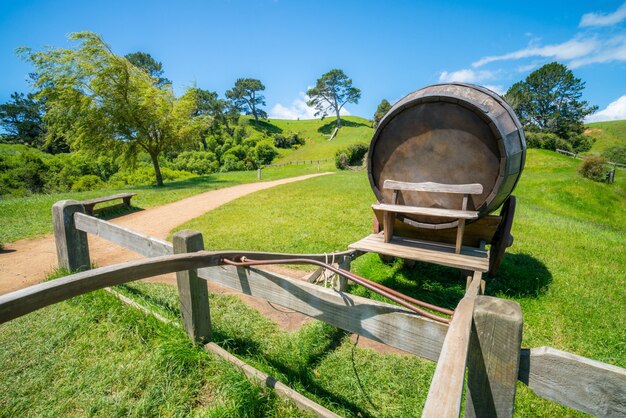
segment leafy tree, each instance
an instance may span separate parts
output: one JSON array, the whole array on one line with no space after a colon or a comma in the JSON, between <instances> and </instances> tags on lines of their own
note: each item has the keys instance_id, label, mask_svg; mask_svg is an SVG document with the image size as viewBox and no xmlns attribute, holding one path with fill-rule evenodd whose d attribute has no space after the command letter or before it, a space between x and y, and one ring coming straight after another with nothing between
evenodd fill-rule
<instances>
[{"instance_id":1,"label":"leafy tree","mask_svg":"<svg viewBox=\"0 0 626 418\"><path fill-rule=\"evenodd\" d=\"M125 58L132 64L148 73L155 81L155 86L162 87L172 82L163 76L164 70L163 72L162 63L155 60L149 53L141 52L136 52L125 55Z\"/></svg>"},{"instance_id":2,"label":"leafy tree","mask_svg":"<svg viewBox=\"0 0 626 418\"><path fill-rule=\"evenodd\" d=\"M308 90L306 94L311 98L307 101L307 105L316 108L315 116L322 115L322 119L327 115L330 110L335 112L337 120L336 127L341 128L340 111L346 103L358 103L361 94L360 90L352 86L352 81L341 69L334 69L324 74L316 81L316 86Z\"/></svg>"},{"instance_id":3,"label":"leafy tree","mask_svg":"<svg viewBox=\"0 0 626 418\"><path fill-rule=\"evenodd\" d=\"M566 139L583 133L584 129L583 118L597 110L597 106L592 106L581 99L585 83L578 78L565 65L555 62L543 66L529 75L525 80L514 84L506 93L505 98L517 113L525 127L529 130L556 134L560 137Z\"/></svg>"},{"instance_id":4,"label":"leafy tree","mask_svg":"<svg viewBox=\"0 0 626 418\"><path fill-rule=\"evenodd\" d=\"M198 88L192 88L191 90L195 96L196 107L193 113L193 117L206 117L208 122L207 128L201 134L201 142L205 151L209 148L205 139L208 134L215 135L220 135L223 130L232 135L232 130L229 123L236 123L239 116L238 110L232 108L228 100L220 99L216 92L206 90Z\"/></svg>"},{"instance_id":5,"label":"leafy tree","mask_svg":"<svg viewBox=\"0 0 626 418\"><path fill-rule=\"evenodd\" d=\"M374 115L374 127L377 127L380 121L391 108L392 107L390 103L385 99L383 99L378 106L376 111Z\"/></svg>"},{"instance_id":6,"label":"leafy tree","mask_svg":"<svg viewBox=\"0 0 626 418\"><path fill-rule=\"evenodd\" d=\"M37 100L32 93L26 95L23 93L14 92L7 103L0 105L0 125L8 134L5 138L11 143L19 143L37 147L43 144L45 130L43 123L43 108L40 101Z\"/></svg>"},{"instance_id":7,"label":"leafy tree","mask_svg":"<svg viewBox=\"0 0 626 418\"><path fill-rule=\"evenodd\" d=\"M191 140L197 136L198 125L192 116L195 106L195 96L189 92L177 99L170 85L156 86L153 78L126 59L113 53L99 35L89 32L79 32L70 35L68 39L79 42L77 49L48 49L37 53L27 48L20 48L19 53L36 67L37 75L34 86L39 92L38 97L45 99L46 107L45 121L47 129L46 136L63 136L72 148L80 148L96 153L113 152L124 157L126 161L133 163L141 151L145 151L150 157L153 164L157 186L163 186L163 180L158 159L160 154L177 144Z\"/></svg>"},{"instance_id":8,"label":"leafy tree","mask_svg":"<svg viewBox=\"0 0 626 418\"><path fill-rule=\"evenodd\" d=\"M249 115L253 115L257 123L260 116L262 118L267 118L267 113L259 107L266 105L264 96L258 93L266 89L260 80L248 78L239 78L236 82L234 87L226 92L226 97L232 101L235 108Z\"/></svg>"}]
</instances>

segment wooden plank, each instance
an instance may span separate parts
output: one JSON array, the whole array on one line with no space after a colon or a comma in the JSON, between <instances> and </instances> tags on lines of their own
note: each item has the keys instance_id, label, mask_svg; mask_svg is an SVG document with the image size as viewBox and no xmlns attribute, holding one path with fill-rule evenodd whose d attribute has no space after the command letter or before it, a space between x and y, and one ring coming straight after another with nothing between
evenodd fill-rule
<instances>
[{"instance_id":1,"label":"wooden plank","mask_svg":"<svg viewBox=\"0 0 626 418\"><path fill-rule=\"evenodd\" d=\"M350 249L367 252L372 252L385 255L432 263L473 271L487 272L489 267L489 262L488 253L479 249L474 248L462 247L461 254L454 254L454 246L447 244L442 244L408 239L395 236L390 243L385 243L382 234L372 234L357 242L349 245Z\"/></svg>"},{"instance_id":2,"label":"wooden plank","mask_svg":"<svg viewBox=\"0 0 626 418\"><path fill-rule=\"evenodd\" d=\"M173 254L173 247L171 243L121 226L113 223L80 213L74 214L74 221L77 229L95 235L138 253L147 257L152 257L170 254Z\"/></svg>"},{"instance_id":3,"label":"wooden plank","mask_svg":"<svg viewBox=\"0 0 626 418\"><path fill-rule=\"evenodd\" d=\"M371 209L381 211L398 213L418 215L435 216L440 217L462 219L478 219L478 212L476 211L458 210L437 208L433 208L399 205L395 205L380 203L382 204L373 204Z\"/></svg>"},{"instance_id":4,"label":"wooden plank","mask_svg":"<svg viewBox=\"0 0 626 418\"><path fill-rule=\"evenodd\" d=\"M626 416L626 369L604 363L548 347L540 347L521 351L519 379L535 392L538 396L595 416L605 417L614 416Z\"/></svg>"},{"instance_id":5,"label":"wooden plank","mask_svg":"<svg viewBox=\"0 0 626 418\"><path fill-rule=\"evenodd\" d=\"M85 271L42 283L0 296L0 324L49 305L92 291L149 277L184 270L194 269L200 267L213 266L218 264L224 253L199 252L186 254L172 255L130 261L125 263Z\"/></svg>"},{"instance_id":6,"label":"wooden plank","mask_svg":"<svg viewBox=\"0 0 626 418\"><path fill-rule=\"evenodd\" d=\"M118 194L102 197L85 200L81 202L84 205L94 205L96 204L114 200L119 199L130 198L136 195L138 193L121 193L119 194Z\"/></svg>"},{"instance_id":7,"label":"wooden plank","mask_svg":"<svg viewBox=\"0 0 626 418\"><path fill-rule=\"evenodd\" d=\"M237 268L232 266L222 266L213 268L201 269L197 272L200 277L223 286L299 312L337 327L369 338L431 360L437 360L448 326L419 316L396 306L316 286L307 282L293 279L273 273L256 269Z\"/></svg>"},{"instance_id":8,"label":"wooden plank","mask_svg":"<svg viewBox=\"0 0 626 418\"><path fill-rule=\"evenodd\" d=\"M294 402L299 409L313 413L318 417L340 417L331 411L307 398L289 387L270 376L254 368L214 343L209 343L204 346L206 351L215 354L238 368L249 378L258 384L267 386L274 389L279 397L289 400Z\"/></svg>"},{"instance_id":9,"label":"wooden plank","mask_svg":"<svg viewBox=\"0 0 626 418\"><path fill-rule=\"evenodd\" d=\"M91 265L88 244L87 236L84 232L77 229L75 225L75 214L82 215L85 210L83 205L79 202L74 200L64 200L55 203L52 207L52 214L55 242L57 253L59 267L65 268L71 271L80 271L89 269Z\"/></svg>"},{"instance_id":10,"label":"wooden plank","mask_svg":"<svg viewBox=\"0 0 626 418\"><path fill-rule=\"evenodd\" d=\"M421 417L458 417L460 412L463 390L466 363L468 355L468 351L473 312L476 298L481 286L481 273L475 272L471 283L465 295L456 308L446 336L431 384L426 402Z\"/></svg>"},{"instance_id":11,"label":"wooden plank","mask_svg":"<svg viewBox=\"0 0 626 418\"><path fill-rule=\"evenodd\" d=\"M207 282L199 278L196 270L177 271L177 285L179 297L179 303L183 327L193 341L199 343L206 343L210 341L212 336L208 289ZM202 251L204 247L202 236L199 232L190 230L183 230L176 233L173 238L173 247L176 254Z\"/></svg>"},{"instance_id":12,"label":"wooden plank","mask_svg":"<svg viewBox=\"0 0 626 418\"><path fill-rule=\"evenodd\" d=\"M446 184L430 182L413 183L397 181L388 179L384 181L383 187L387 189L412 191L431 192L462 194L483 194L483 187L480 183L466 184Z\"/></svg>"},{"instance_id":13,"label":"wooden plank","mask_svg":"<svg viewBox=\"0 0 626 418\"><path fill-rule=\"evenodd\" d=\"M508 417L513 416L514 404L519 363L519 354L521 343L523 322L521 309L518 303L514 301L479 295L476 300L473 316L473 324L469 349L467 388L465 417L483 417L487 416Z\"/></svg>"}]
</instances>

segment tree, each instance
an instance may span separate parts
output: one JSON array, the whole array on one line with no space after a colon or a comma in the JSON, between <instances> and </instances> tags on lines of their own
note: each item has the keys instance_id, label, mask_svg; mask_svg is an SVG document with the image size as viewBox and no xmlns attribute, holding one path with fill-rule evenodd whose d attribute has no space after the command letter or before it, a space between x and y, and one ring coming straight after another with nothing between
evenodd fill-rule
<instances>
[{"instance_id":1,"label":"tree","mask_svg":"<svg viewBox=\"0 0 626 418\"><path fill-rule=\"evenodd\" d=\"M206 140L206 134L219 135L223 128L227 133L232 134L229 123L236 123L239 115L237 110L234 111L228 100L220 99L216 92L206 90L198 88L192 88L191 90L195 96L196 106L192 116L197 117L204 117L208 118L208 124L205 130L201 134L200 140L206 152L208 146Z\"/></svg>"},{"instance_id":2,"label":"tree","mask_svg":"<svg viewBox=\"0 0 626 418\"><path fill-rule=\"evenodd\" d=\"M316 86L310 89L306 93L310 99L307 103L307 105L316 109L315 116L322 115L322 118L326 117L329 111L333 111L336 115L336 124L337 128L341 128L340 111L346 103L358 103L361 94L360 90L352 86L352 80L348 78L344 72L339 69L333 69L325 74L316 81Z\"/></svg>"},{"instance_id":3,"label":"tree","mask_svg":"<svg viewBox=\"0 0 626 418\"><path fill-rule=\"evenodd\" d=\"M37 100L32 93L28 94L14 92L8 102L0 105L0 125L8 134L5 138L12 143L20 143L35 147L39 147L43 145L45 129L43 123L43 107L40 101Z\"/></svg>"},{"instance_id":4,"label":"tree","mask_svg":"<svg viewBox=\"0 0 626 418\"><path fill-rule=\"evenodd\" d=\"M380 121L391 108L392 107L390 103L385 99L383 99L378 106L376 111L374 115L374 127L377 127Z\"/></svg>"},{"instance_id":5,"label":"tree","mask_svg":"<svg viewBox=\"0 0 626 418\"><path fill-rule=\"evenodd\" d=\"M189 92L177 99L170 85L156 86L152 77L132 64L127 59L113 53L99 35L89 32L80 32L69 35L69 39L80 43L76 49L48 49L37 53L27 48L21 48L18 52L35 66L38 73L33 85L39 92L38 97L45 100L46 112L44 119L48 137L63 136L72 148L79 148L96 153L113 152L132 164L142 150L152 158L157 185L162 186L163 182L158 159L160 154L177 144L197 138L198 125L192 116L195 105L195 96Z\"/></svg>"},{"instance_id":6,"label":"tree","mask_svg":"<svg viewBox=\"0 0 626 418\"><path fill-rule=\"evenodd\" d=\"M505 98L517 113L525 127L531 131L537 131L557 134L561 138L567 139L581 134L584 130L583 118L597 110L597 106L592 106L581 99L585 83L578 78L564 65L556 62L552 62L543 66L529 75L525 80L514 84L505 94Z\"/></svg>"},{"instance_id":7,"label":"tree","mask_svg":"<svg viewBox=\"0 0 626 418\"><path fill-rule=\"evenodd\" d=\"M249 115L253 115L257 123L260 116L262 118L267 118L267 113L259 107L266 105L264 96L258 93L266 89L260 80L248 78L239 78L236 82L234 87L226 92L226 97L232 101L235 108Z\"/></svg>"},{"instance_id":8,"label":"tree","mask_svg":"<svg viewBox=\"0 0 626 418\"><path fill-rule=\"evenodd\" d=\"M132 64L148 73L155 81L155 86L162 87L172 82L163 76L162 63L155 60L149 53L141 52L136 52L125 55L125 58Z\"/></svg>"}]
</instances>

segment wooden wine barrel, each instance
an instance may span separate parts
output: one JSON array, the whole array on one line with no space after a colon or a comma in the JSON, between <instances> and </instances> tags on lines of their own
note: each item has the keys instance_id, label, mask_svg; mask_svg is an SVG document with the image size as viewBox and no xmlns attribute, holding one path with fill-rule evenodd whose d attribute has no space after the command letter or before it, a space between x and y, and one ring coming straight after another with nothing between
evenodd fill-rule
<instances>
[{"instance_id":1,"label":"wooden wine barrel","mask_svg":"<svg viewBox=\"0 0 626 418\"><path fill-rule=\"evenodd\" d=\"M470 84L453 83L432 85L409 94L395 104L380 122L371 142L367 158L368 174L371 186L378 200L383 203L391 202L391 191L381 188L386 179L409 182L431 182L451 184L481 183L483 187L483 194L470 197L468 210L477 210L482 217L496 210L512 192L516 185L525 164L526 144L522 126L512 109L500 96L486 88ZM413 192L400 195L397 203L414 206L445 208L461 208L461 195ZM441 229L456 227L457 221L412 215L404 218L403 222L424 228Z\"/></svg>"}]
</instances>

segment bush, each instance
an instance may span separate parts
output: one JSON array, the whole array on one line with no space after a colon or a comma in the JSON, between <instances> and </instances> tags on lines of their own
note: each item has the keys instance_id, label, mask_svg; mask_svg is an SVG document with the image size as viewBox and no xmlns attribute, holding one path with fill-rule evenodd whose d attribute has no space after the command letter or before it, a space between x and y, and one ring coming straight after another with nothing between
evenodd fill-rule
<instances>
[{"instance_id":1,"label":"bush","mask_svg":"<svg viewBox=\"0 0 626 418\"><path fill-rule=\"evenodd\" d=\"M72 186L71 190L76 192L96 190L102 188L104 184L101 179L97 176L92 174L82 176L75 181Z\"/></svg>"},{"instance_id":2,"label":"bush","mask_svg":"<svg viewBox=\"0 0 626 418\"><path fill-rule=\"evenodd\" d=\"M253 151L255 161L261 164L270 164L274 158L278 155L278 152L274 146L268 142L264 141L258 143L255 147Z\"/></svg>"},{"instance_id":3,"label":"bush","mask_svg":"<svg viewBox=\"0 0 626 418\"><path fill-rule=\"evenodd\" d=\"M238 159L237 156L231 153L227 153L224 157L222 161L222 165L220 169L221 172L236 171L242 171L246 169L244 162Z\"/></svg>"},{"instance_id":4,"label":"bush","mask_svg":"<svg viewBox=\"0 0 626 418\"><path fill-rule=\"evenodd\" d=\"M356 143L350 145L346 148L341 149L336 152L335 157L335 164L338 169L345 169L349 166L359 165L363 164L363 160L368 151L368 145L363 143Z\"/></svg>"},{"instance_id":5,"label":"bush","mask_svg":"<svg viewBox=\"0 0 626 418\"><path fill-rule=\"evenodd\" d=\"M172 167L176 169L185 171L201 175L209 174L217 172L219 169L219 162L215 154L209 151L187 151L179 154L172 162Z\"/></svg>"},{"instance_id":6,"label":"bush","mask_svg":"<svg viewBox=\"0 0 626 418\"><path fill-rule=\"evenodd\" d=\"M626 147L615 146L605 150L602 155L608 160L615 163L626 164Z\"/></svg>"},{"instance_id":7,"label":"bush","mask_svg":"<svg viewBox=\"0 0 626 418\"><path fill-rule=\"evenodd\" d=\"M583 161L578 170L583 176L592 180L600 182L605 181L606 177L605 167L606 161L605 157L598 156L592 155L584 157Z\"/></svg>"},{"instance_id":8,"label":"bush","mask_svg":"<svg viewBox=\"0 0 626 418\"><path fill-rule=\"evenodd\" d=\"M129 185L148 185L155 184L156 182L154 170L152 167L140 167L133 171L121 171L111 176L109 182L112 187L119 187ZM161 173L164 181L170 181L188 178L193 176L193 174L185 171L174 170L166 167L161 167Z\"/></svg>"},{"instance_id":9,"label":"bush","mask_svg":"<svg viewBox=\"0 0 626 418\"><path fill-rule=\"evenodd\" d=\"M284 149L295 148L305 144L305 140L295 133L291 133L286 135L278 134L274 136L274 145L275 147Z\"/></svg>"}]
</instances>

